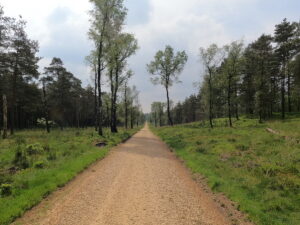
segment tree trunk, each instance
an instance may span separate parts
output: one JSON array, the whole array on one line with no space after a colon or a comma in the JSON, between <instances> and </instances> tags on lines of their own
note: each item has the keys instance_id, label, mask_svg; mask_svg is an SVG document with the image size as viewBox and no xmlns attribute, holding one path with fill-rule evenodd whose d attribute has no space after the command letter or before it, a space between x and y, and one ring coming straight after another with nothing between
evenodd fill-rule
<instances>
[{"instance_id":1,"label":"tree trunk","mask_svg":"<svg viewBox=\"0 0 300 225\"><path fill-rule=\"evenodd\" d=\"M99 130L98 129L98 111L99 105L98 107L97 92L97 67L95 67L95 71L94 86L94 115L95 123L94 121L95 125L95 131Z\"/></svg>"},{"instance_id":2,"label":"tree trunk","mask_svg":"<svg viewBox=\"0 0 300 225\"><path fill-rule=\"evenodd\" d=\"M228 105L228 112L229 126L232 127L231 111L231 75L229 75L228 80L228 91L227 89L228 93L227 99Z\"/></svg>"},{"instance_id":3,"label":"tree trunk","mask_svg":"<svg viewBox=\"0 0 300 225\"><path fill-rule=\"evenodd\" d=\"M282 119L285 119L285 74L282 74L281 81L281 113Z\"/></svg>"},{"instance_id":4,"label":"tree trunk","mask_svg":"<svg viewBox=\"0 0 300 225\"><path fill-rule=\"evenodd\" d=\"M99 48L98 65L98 98L98 122L98 134L101 136L103 136L102 120L103 115L102 114L102 101L101 84L101 77L102 73L101 69L101 65L102 47L102 41Z\"/></svg>"},{"instance_id":5,"label":"tree trunk","mask_svg":"<svg viewBox=\"0 0 300 225\"><path fill-rule=\"evenodd\" d=\"M3 139L7 138L7 102L6 95L3 95L3 137L2 135Z\"/></svg>"},{"instance_id":6,"label":"tree trunk","mask_svg":"<svg viewBox=\"0 0 300 225\"><path fill-rule=\"evenodd\" d=\"M288 76L287 74L288 78L287 85L288 90L286 91L288 91L287 95L288 93L288 112L292 112L291 97L291 86L290 88L291 84L291 77L289 71L288 72Z\"/></svg>"},{"instance_id":7,"label":"tree trunk","mask_svg":"<svg viewBox=\"0 0 300 225\"><path fill-rule=\"evenodd\" d=\"M47 101L46 91L45 84L43 81L43 89L44 105L44 112L45 110L44 114L45 112L46 127L47 133L50 133L49 119L49 115Z\"/></svg>"},{"instance_id":8,"label":"tree trunk","mask_svg":"<svg viewBox=\"0 0 300 225\"><path fill-rule=\"evenodd\" d=\"M170 109L170 105L169 94L168 85L166 86L167 100L167 111L168 117L169 125L173 126L173 122L171 116Z\"/></svg>"},{"instance_id":9,"label":"tree trunk","mask_svg":"<svg viewBox=\"0 0 300 225\"><path fill-rule=\"evenodd\" d=\"M235 109L236 119L239 120L238 104L237 87L237 84L235 84Z\"/></svg>"},{"instance_id":10,"label":"tree trunk","mask_svg":"<svg viewBox=\"0 0 300 225\"><path fill-rule=\"evenodd\" d=\"M113 133L117 133L116 120L116 98L117 92L116 94L117 89L115 85L114 86L113 77L113 71L111 68L110 72L110 76L111 92L111 124L110 122L111 132ZM117 75L117 70L116 73Z\"/></svg>"},{"instance_id":11,"label":"tree trunk","mask_svg":"<svg viewBox=\"0 0 300 225\"><path fill-rule=\"evenodd\" d=\"M210 70L209 75L209 119L211 128L213 128L213 123L212 118L213 120L212 115L212 85L211 83L212 75Z\"/></svg>"},{"instance_id":12,"label":"tree trunk","mask_svg":"<svg viewBox=\"0 0 300 225\"><path fill-rule=\"evenodd\" d=\"M286 76L286 68L287 64L285 60L284 59L283 64L281 78L281 115L282 119L285 119L285 84L286 80L285 82Z\"/></svg>"},{"instance_id":13,"label":"tree trunk","mask_svg":"<svg viewBox=\"0 0 300 225\"><path fill-rule=\"evenodd\" d=\"M162 114L160 110L159 117L159 122L161 128L162 125Z\"/></svg>"},{"instance_id":14,"label":"tree trunk","mask_svg":"<svg viewBox=\"0 0 300 225\"><path fill-rule=\"evenodd\" d=\"M10 132L12 136L14 134L15 118L15 112L16 96L16 88L17 78L16 71L14 71L12 85L12 95L10 111Z\"/></svg>"},{"instance_id":15,"label":"tree trunk","mask_svg":"<svg viewBox=\"0 0 300 225\"><path fill-rule=\"evenodd\" d=\"M134 114L133 116L134 112L133 114L133 108L131 108L131 129L133 129L134 125Z\"/></svg>"},{"instance_id":16,"label":"tree trunk","mask_svg":"<svg viewBox=\"0 0 300 225\"><path fill-rule=\"evenodd\" d=\"M125 83L125 91L124 95L125 99L125 128L128 129L128 109L127 94L127 83Z\"/></svg>"}]
</instances>

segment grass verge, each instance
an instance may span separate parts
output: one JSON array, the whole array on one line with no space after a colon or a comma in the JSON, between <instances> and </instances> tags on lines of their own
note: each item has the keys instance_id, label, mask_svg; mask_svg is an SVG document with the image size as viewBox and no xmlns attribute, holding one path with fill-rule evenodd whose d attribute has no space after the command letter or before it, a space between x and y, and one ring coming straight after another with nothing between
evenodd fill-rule
<instances>
[{"instance_id":1,"label":"grass verge","mask_svg":"<svg viewBox=\"0 0 300 225\"><path fill-rule=\"evenodd\" d=\"M99 137L93 129L67 129L63 131L55 130L48 134L43 131L38 130L34 131L23 131L8 139L0 141L0 224L4 225L8 224L38 203L45 197L58 188L63 186L78 174L94 162L105 157L110 148L120 143L128 138L138 131L138 129L128 130L120 129L118 134L111 134L107 129L103 138ZM103 148L98 148L93 144L104 141L107 145Z\"/></svg>"},{"instance_id":2,"label":"grass verge","mask_svg":"<svg viewBox=\"0 0 300 225\"><path fill-rule=\"evenodd\" d=\"M225 127L226 119L220 119L216 121L216 128L210 129L207 124L201 122L170 127L155 128L151 127L154 133L159 136L173 149L177 156L184 160L186 164L193 172L202 174L207 178L209 185L213 191L225 193L230 199L238 203L238 209L248 214L250 219L257 224L268 225L300 225L300 149L300 119L294 118L284 122L278 121L271 121L260 125L257 120L243 118L235 123L233 128ZM278 135L267 132L265 128L270 128L278 131Z\"/></svg>"}]
</instances>

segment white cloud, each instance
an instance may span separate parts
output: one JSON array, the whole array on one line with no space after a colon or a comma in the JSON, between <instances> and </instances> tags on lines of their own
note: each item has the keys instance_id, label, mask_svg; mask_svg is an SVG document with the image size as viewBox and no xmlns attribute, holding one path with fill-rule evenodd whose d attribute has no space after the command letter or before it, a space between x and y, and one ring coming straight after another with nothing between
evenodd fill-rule
<instances>
[{"instance_id":1,"label":"white cloud","mask_svg":"<svg viewBox=\"0 0 300 225\"><path fill-rule=\"evenodd\" d=\"M174 101L182 100L189 95L197 91L192 83L201 79L202 71L201 65L198 59L198 47L206 47L212 43L216 43L221 46L235 40L243 38L247 42L254 41L261 33L271 33L275 25L285 17L291 20L299 20L299 12L300 4L299 0L267 0L261 1L255 0L124 0L128 7L130 20L125 30L135 34L139 41L140 49L138 53L130 59L130 65L136 73L131 83L136 85L141 92L140 100L146 112L150 110L151 101L165 101L165 94L162 87L153 87L149 80L149 75L146 70L146 64L150 62L157 50L164 48L166 44L170 44L177 50L186 50L189 56L189 60L184 71L181 76L182 84L175 85L171 90L171 95ZM28 32L31 38L39 41L42 56L46 56L40 63L41 67L47 66L53 56L61 57L70 71L82 79L84 84L88 83L90 75L83 59L89 52L91 44L87 39L87 33L89 26L89 19L88 12L91 6L88 0L1 0L6 14L15 17L21 14L28 23Z\"/></svg>"}]
</instances>

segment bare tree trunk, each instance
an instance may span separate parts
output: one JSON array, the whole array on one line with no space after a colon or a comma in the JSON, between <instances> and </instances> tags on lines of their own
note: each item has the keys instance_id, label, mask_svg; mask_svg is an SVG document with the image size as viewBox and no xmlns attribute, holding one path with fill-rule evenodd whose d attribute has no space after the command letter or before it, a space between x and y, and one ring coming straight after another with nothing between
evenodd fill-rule
<instances>
[{"instance_id":1,"label":"bare tree trunk","mask_svg":"<svg viewBox=\"0 0 300 225\"><path fill-rule=\"evenodd\" d=\"M113 71L111 68L110 72L110 76L111 94L111 124L110 122L111 132L113 133L117 133L116 120L116 100L117 90L113 83ZM116 72L117 74L117 71Z\"/></svg>"},{"instance_id":2,"label":"bare tree trunk","mask_svg":"<svg viewBox=\"0 0 300 225\"><path fill-rule=\"evenodd\" d=\"M237 91L237 85L235 82L235 109L236 119L239 120L238 104L238 99L237 96L238 98Z\"/></svg>"},{"instance_id":3,"label":"bare tree trunk","mask_svg":"<svg viewBox=\"0 0 300 225\"><path fill-rule=\"evenodd\" d=\"M125 83L125 91L124 95L125 99L125 128L128 129L128 108L127 93L127 83Z\"/></svg>"},{"instance_id":4,"label":"bare tree trunk","mask_svg":"<svg viewBox=\"0 0 300 225\"><path fill-rule=\"evenodd\" d=\"M282 75L281 80L281 109L282 119L285 119L285 77L286 76Z\"/></svg>"},{"instance_id":5,"label":"bare tree trunk","mask_svg":"<svg viewBox=\"0 0 300 225\"><path fill-rule=\"evenodd\" d=\"M98 113L98 134L101 136L103 136L102 120L103 115L102 114L102 101L101 84L101 65L102 47L102 42L101 42L99 50L98 63L98 73L97 75L98 81L97 85L98 83L98 111L97 109Z\"/></svg>"},{"instance_id":6,"label":"bare tree trunk","mask_svg":"<svg viewBox=\"0 0 300 225\"><path fill-rule=\"evenodd\" d=\"M17 81L16 74L16 70L13 75L12 88L12 96L10 110L10 132L12 136L14 134L15 118L15 111L16 95L16 85Z\"/></svg>"},{"instance_id":7,"label":"bare tree trunk","mask_svg":"<svg viewBox=\"0 0 300 225\"><path fill-rule=\"evenodd\" d=\"M283 69L281 77L281 109L282 119L285 119L285 81L286 75L285 77L286 69L286 64L284 61Z\"/></svg>"},{"instance_id":8,"label":"bare tree trunk","mask_svg":"<svg viewBox=\"0 0 300 225\"><path fill-rule=\"evenodd\" d=\"M229 75L228 80L228 94L227 98L228 106L228 114L229 122L229 126L232 127L231 111L231 75Z\"/></svg>"},{"instance_id":9,"label":"bare tree trunk","mask_svg":"<svg viewBox=\"0 0 300 225\"><path fill-rule=\"evenodd\" d=\"M133 109L131 106L131 114L130 112L131 116L131 129L133 129L134 125L134 114L133 116L134 112L133 114Z\"/></svg>"},{"instance_id":10,"label":"bare tree trunk","mask_svg":"<svg viewBox=\"0 0 300 225\"><path fill-rule=\"evenodd\" d=\"M2 134L3 139L7 138L7 102L6 95L3 95L3 136Z\"/></svg>"},{"instance_id":11,"label":"bare tree trunk","mask_svg":"<svg viewBox=\"0 0 300 225\"><path fill-rule=\"evenodd\" d=\"M46 123L46 127L47 133L50 133L49 118L48 106L47 102L46 89L44 81L43 84L43 89L44 105L44 110Z\"/></svg>"},{"instance_id":12,"label":"bare tree trunk","mask_svg":"<svg viewBox=\"0 0 300 225\"><path fill-rule=\"evenodd\" d=\"M170 109L170 105L169 94L168 85L166 86L167 98L167 111L168 117L169 125L173 126L173 122L171 116Z\"/></svg>"},{"instance_id":13,"label":"bare tree trunk","mask_svg":"<svg viewBox=\"0 0 300 225\"><path fill-rule=\"evenodd\" d=\"M213 120L212 116L213 118L212 113L212 85L211 83L212 75L210 70L209 75L209 119L211 128L213 128L213 125L212 118Z\"/></svg>"},{"instance_id":14,"label":"bare tree trunk","mask_svg":"<svg viewBox=\"0 0 300 225\"><path fill-rule=\"evenodd\" d=\"M97 92L97 69L95 65L95 71L94 86L94 111L95 127L95 131L99 130L98 129L98 111L99 105L98 107Z\"/></svg>"},{"instance_id":15,"label":"bare tree trunk","mask_svg":"<svg viewBox=\"0 0 300 225\"><path fill-rule=\"evenodd\" d=\"M159 122L161 128L162 125L162 114L160 110L159 115Z\"/></svg>"},{"instance_id":16,"label":"bare tree trunk","mask_svg":"<svg viewBox=\"0 0 300 225\"><path fill-rule=\"evenodd\" d=\"M288 96L288 112L292 112L291 97L291 86L290 88L291 84L291 77L289 71L288 72L288 78L287 85L288 91L287 89L288 94L287 92Z\"/></svg>"}]
</instances>

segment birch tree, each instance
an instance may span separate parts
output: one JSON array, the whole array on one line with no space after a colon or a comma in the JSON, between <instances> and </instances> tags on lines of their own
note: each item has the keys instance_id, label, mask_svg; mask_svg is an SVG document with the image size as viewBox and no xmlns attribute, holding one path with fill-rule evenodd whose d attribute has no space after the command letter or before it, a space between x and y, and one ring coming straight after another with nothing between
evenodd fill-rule
<instances>
[{"instance_id":1,"label":"birch tree","mask_svg":"<svg viewBox=\"0 0 300 225\"><path fill-rule=\"evenodd\" d=\"M165 88L167 97L167 112L169 125L173 126L173 121L171 116L170 103L169 89L174 83L179 82L179 75L182 71L188 59L188 57L185 51L175 53L172 47L168 45L164 51L158 51L155 56L153 61L151 61L149 65L148 63L147 68L148 72L152 75L151 80L154 85L161 84Z\"/></svg>"}]
</instances>

